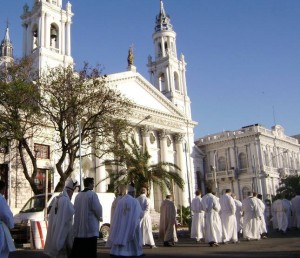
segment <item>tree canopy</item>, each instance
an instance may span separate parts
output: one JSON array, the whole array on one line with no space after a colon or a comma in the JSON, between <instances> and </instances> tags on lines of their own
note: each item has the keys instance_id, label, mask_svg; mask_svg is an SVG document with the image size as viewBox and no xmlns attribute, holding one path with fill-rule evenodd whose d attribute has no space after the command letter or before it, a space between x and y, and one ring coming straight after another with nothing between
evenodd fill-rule
<instances>
[{"instance_id":1,"label":"tree canopy","mask_svg":"<svg viewBox=\"0 0 300 258\"><path fill-rule=\"evenodd\" d=\"M285 198L290 200L291 199L296 195L300 195L300 176L296 175L292 175L294 176L289 176L285 178L281 179L280 185L278 189L277 190L277 196L284 196Z\"/></svg>"},{"instance_id":2,"label":"tree canopy","mask_svg":"<svg viewBox=\"0 0 300 258\"><path fill-rule=\"evenodd\" d=\"M127 118L131 112L132 103L119 92L116 87L110 85L106 76L102 76L99 67L91 67L86 63L81 70L76 71L71 67L63 67L49 68L43 73L32 70L32 62L28 59L22 59L12 64L6 69L1 71L0 84L0 107L1 111L0 118L0 138L6 138L16 142L25 177L29 182L34 193L39 193L34 181L37 171L37 159L33 142L52 145L51 155L55 155L55 166L60 178L55 191L61 191L65 181L73 172L79 156L79 140L81 140L82 156L100 157L111 151L111 147L117 139L114 134L115 130L123 131L128 127Z\"/></svg>"}]
</instances>

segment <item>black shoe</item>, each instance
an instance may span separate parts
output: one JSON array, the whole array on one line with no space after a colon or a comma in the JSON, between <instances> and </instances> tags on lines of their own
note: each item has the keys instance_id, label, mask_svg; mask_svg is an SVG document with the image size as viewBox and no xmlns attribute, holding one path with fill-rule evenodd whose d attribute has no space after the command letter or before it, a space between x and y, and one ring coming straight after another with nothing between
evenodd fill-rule
<instances>
[{"instance_id":1,"label":"black shoe","mask_svg":"<svg viewBox=\"0 0 300 258\"><path fill-rule=\"evenodd\" d=\"M169 242L165 241L164 243L164 247L172 247L172 246Z\"/></svg>"}]
</instances>

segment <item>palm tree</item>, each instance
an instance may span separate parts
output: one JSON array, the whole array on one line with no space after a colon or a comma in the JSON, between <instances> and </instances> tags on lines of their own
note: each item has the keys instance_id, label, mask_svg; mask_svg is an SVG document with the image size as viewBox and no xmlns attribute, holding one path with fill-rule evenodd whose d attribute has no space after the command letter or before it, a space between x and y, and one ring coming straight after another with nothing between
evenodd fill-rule
<instances>
[{"instance_id":1,"label":"palm tree","mask_svg":"<svg viewBox=\"0 0 300 258\"><path fill-rule=\"evenodd\" d=\"M184 181L179 174L180 168L174 164L169 162L160 162L156 164L150 164L150 160L151 156L147 150L147 147L143 150L137 143L132 136L131 141L125 140L121 143L122 148L118 150L115 154L118 158L114 160L110 160L106 161L106 164L115 165L119 165L124 168L113 174L112 180L116 188L120 184L130 184L134 183L134 188L135 186L137 192L140 192L141 188L144 187L148 189L148 196L151 192L152 186L158 186L160 190L164 193L168 190L173 194L173 184L177 185L182 190L184 186Z\"/></svg>"}]
</instances>

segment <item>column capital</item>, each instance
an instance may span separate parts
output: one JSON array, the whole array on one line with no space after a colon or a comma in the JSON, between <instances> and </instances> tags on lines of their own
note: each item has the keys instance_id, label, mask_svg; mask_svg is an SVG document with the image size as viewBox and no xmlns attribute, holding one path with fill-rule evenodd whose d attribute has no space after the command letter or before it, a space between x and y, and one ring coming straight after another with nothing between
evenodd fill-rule
<instances>
[{"instance_id":1,"label":"column capital","mask_svg":"<svg viewBox=\"0 0 300 258\"><path fill-rule=\"evenodd\" d=\"M160 140L168 138L167 137L167 131L164 129L158 131L158 136Z\"/></svg>"},{"instance_id":2,"label":"column capital","mask_svg":"<svg viewBox=\"0 0 300 258\"><path fill-rule=\"evenodd\" d=\"M142 136L145 137L149 136L150 128L149 126L143 125L145 126L141 126L140 128Z\"/></svg>"},{"instance_id":3,"label":"column capital","mask_svg":"<svg viewBox=\"0 0 300 258\"><path fill-rule=\"evenodd\" d=\"M175 142L178 143L182 143L184 138L184 134L180 133L176 133L174 137L175 138Z\"/></svg>"}]
</instances>

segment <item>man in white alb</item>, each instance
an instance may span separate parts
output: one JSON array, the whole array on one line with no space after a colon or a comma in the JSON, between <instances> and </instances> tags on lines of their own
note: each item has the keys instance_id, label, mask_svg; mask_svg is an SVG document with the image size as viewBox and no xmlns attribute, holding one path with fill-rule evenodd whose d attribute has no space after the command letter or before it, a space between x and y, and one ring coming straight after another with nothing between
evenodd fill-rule
<instances>
[{"instance_id":1,"label":"man in white alb","mask_svg":"<svg viewBox=\"0 0 300 258\"><path fill-rule=\"evenodd\" d=\"M243 200L242 202L243 222L243 237L248 240L248 241L252 239L259 240L261 236L260 235L260 216L259 209L256 197L253 197L253 193L252 192L248 192L248 197Z\"/></svg>"},{"instance_id":2,"label":"man in white alb","mask_svg":"<svg viewBox=\"0 0 300 258\"><path fill-rule=\"evenodd\" d=\"M142 238L140 225L140 221L143 215L143 212L139 203L136 199L126 192L126 193L118 202L115 209L113 220L114 225L110 233L111 248L110 253L113 256L143 256L142 242ZM121 186L124 188L125 186Z\"/></svg>"},{"instance_id":3,"label":"man in white alb","mask_svg":"<svg viewBox=\"0 0 300 258\"><path fill-rule=\"evenodd\" d=\"M193 213L191 229L191 238L195 238L197 242L204 238L204 234L205 226L204 228L205 223L204 218L204 212L201 201L202 200L201 195L201 191L199 190L198 189L195 193L196 196L193 199L191 205L192 213Z\"/></svg>"},{"instance_id":4,"label":"man in white alb","mask_svg":"<svg viewBox=\"0 0 300 258\"><path fill-rule=\"evenodd\" d=\"M48 224L47 235L44 249L44 253L53 258L58 257L62 258L63 257L67 258L70 254L73 242L73 216L75 211L71 200L73 193L77 186L77 181L73 181L70 177L65 182L65 186L63 192L53 199L50 205L51 207L49 215Z\"/></svg>"},{"instance_id":5,"label":"man in white alb","mask_svg":"<svg viewBox=\"0 0 300 258\"><path fill-rule=\"evenodd\" d=\"M226 189L224 194L219 198L221 209L221 216L222 228L222 232L223 244L227 244L231 239L233 243L238 243L237 221L236 218L236 206L234 200L231 196L231 191L230 189Z\"/></svg>"},{"instance_id":6,"label":"man in white alb","mask_svg":"<svg viewBox=\"0 0 300 258\"><path fill-rule=\"evenodd\" d=\"M215 247L219 246L219 243L222 242L222 227L220 218L219 213L221 208L219 203L219 199L214 195L213 196L212 191L209 187L207 190L207 194L203 196L202 201L202 205L205 212L205 240L211 247Z\"/></svg>"},{"instance_id":7,"label":"man in white alb","mask_svg":"<svg viewBox=\"0 0 300 258\"><path fill-rule=\"evenodd\" d=\"M143 187L141 190L141 193L139 197L137 197L137 201L140 203L142 211L143 211L143 216L140 223L141 227L143 243L143 245L149 245L151 249L152 248L156 248L152 232L152 221L150 213L150 201L147 197L147 189Z\"/></svg>"},{"instance_id":8,"label":"man in white alb","mask_svg":"<svg viewBox=\"0 0 300 258\"><path fill-rule=\"evenodd\" d=\"M242 202L240 200L236 199L236 196L233 192L231 195L234 200L236 207L236 214L237 226L237 230L238 234L242 234L242 226L243 222L242 209Z\"/></svg>"}]
</instances>

